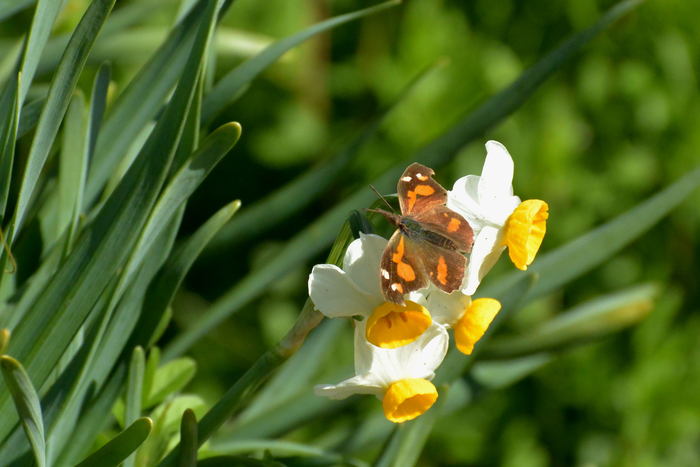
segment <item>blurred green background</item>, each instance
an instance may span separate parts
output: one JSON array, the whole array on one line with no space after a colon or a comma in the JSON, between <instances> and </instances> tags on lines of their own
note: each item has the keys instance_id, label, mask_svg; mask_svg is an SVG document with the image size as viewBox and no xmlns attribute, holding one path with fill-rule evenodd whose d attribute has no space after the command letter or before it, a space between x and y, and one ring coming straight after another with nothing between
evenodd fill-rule
<instances>
[{"instance_id":1,"label":"blurred green background","mask_svg":"<svg viewBox=\"0 0 700 467\"><path fill-rule=\"evenodd\" d=\"M336 29L293 50L254 83L244 96L217 118L217 122L240 121L244 135L233 153L217 167L189 204L183 234L190 233L230 199L240 198L247 206L335 153L395 99L412 80L429 69L390 113L377 136L369 141L338 180L316 201L264 235L211 252L199 261L175 303L175 320L161 342L165 342L198 317L198 313L251 270L271 260L289 238L343 198L450 127L459 117L510 83L520 73L571 34L593 23L614 1L407 0L403 5ZM700 464L700 290L698 284L700 193L693 196L638 241L559 292L527 306L501 331L526 333L532 326L592 297L644 282L655 281L662 288L652 312L640 325L603 340L568 351L509 388L482 393L472 404L438 420L419 465L492 465L523 466L560 465L690 466ZM605 32L541 88L520 110L461 151L447 166L437 168L437 178L448 188L461 175L480 172L486 139L497 139L507 146L516 162L515 191L523 198L542 198L550 204L550 222L542 251L550 251L633 206L700 164L700 126L698 2L649 1ZM198 365L197 376L186 390L212 402L289 329L306 297L306 278L312 264L302 265L194 347L191 352ZM355 0L235 0L217 37L217 77L273 41L325 18L374 3ZM180 2L169 0L116 40L98 43L91 59L94 68L103 60L112 61L116 90L123 86L163 38L176 16ZM310 440L325 434L328 447L334 445L328 424L350 425L380 410L377 401L353 398L352 403L312 421L303 429L281 434L292 440ZM339 361L350 362L349 324L333 355L320 355L330 376ZM32 20L29 10L0 25L3 37L12 37ZM88 1L70 1L60 27L71 30ZM513 268L504 258L491 276ZM125 6L134 1L118 1L114 12ZM371 459L375 452L368 450L361 458Z\"/></svg>"}]
</instances>

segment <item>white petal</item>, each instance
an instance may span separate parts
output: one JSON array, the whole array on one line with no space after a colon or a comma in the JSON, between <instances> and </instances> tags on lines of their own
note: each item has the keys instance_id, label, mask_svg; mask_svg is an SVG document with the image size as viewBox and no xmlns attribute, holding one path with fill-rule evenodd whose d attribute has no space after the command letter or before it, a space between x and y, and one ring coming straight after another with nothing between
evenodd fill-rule
<instances>
[{"instance_id":1,"label":"white petal","mask_svg":"<svg viewBox=\"0 0 700 467\"><path fill-rule=\"evenodd\" d=\"M453 186L452 190L447 193L447 207L462 215L468 222L472 228L476 233L484 223L485 215L479 203L478 190L479 181L480 177L475 175L468 175L457 180Z\"/></svg>"},{"instance_id":2,"label":"white petal","mask_svg":"<svg viewBox=\"0 0 700 467\"><path fill-rule=\"evenodd\" d=\"M380 236L371 234L367 235L361 233L360 238L353 241L347 248L343 264L343 268L347 273L351 280L363 291L369 295L376 296L379 300L383 300L382 298L380 282L380 264L383 252L388 242L387 240Z\"/></svg>"},{"instance_id":3,"label":"white petal","mask_svg":"<svg viewBox=\"0 0 700 467\"><path fill-rule=\"evenodd\" d=\"M364 337L364 322L356 327L356 341L355 363L356 368L358 374L364 374L367 380L384 387L388 387L392 382L408 378L419 378L432 379L436 370L444 358L447 351L449 338L445 327L435 323L430 327L415 341L404 346L392 349L383 349L368 343Z\"/></svg>"},{"instance_id":4,"label":"white petal","mask_svg":"<svg viewBox=\"0 0 700 467\"><path fill-rule=\"evenodd\" d=\"M314 265L308 281L309 296L317 309L327 317L347 317L356 315L369 316L376 305L376 299L359 289L343 270L334 265L326 264Z\"/></svg>"},{"instance_id":5,"label":"white petal","mask_svg":"<svg viewBox=\"0 0 700 467\"><path fill-rule=\"evenodd\" d=\"M356 376L345 380L335 385L318 385L313 388L316 395L328 397L332 399L343 399L356 394L371 394L380 397L383 393L385 388L374 384L363 376Z\"/></svg>"},{"instance_id":6,"label":"white petal","mask_svg":"<svg viewBox=\"0 0 700 467\"><path fill-rule=\"evenodd\" d=\"M512 185L514 166L513 161L507 150L501 143L492 140L486 143L486 147L487 153L478 187L478 192L480 204L482 206L491 204L499 198L509 197L513 195Z\"/></svg>"},{"instance_id":7,"label":"white petal","mask_svg":"<svg viewBox=\"0 0 700 467\"><path fill-rule=\"evenodd\" d=\"M471 302L471 297L458 290L451 293L447 293L439 289L432 284L427 290L428 291L425 305L434 321L445 326L451 326L459 320Z\"/></svg>"},{"instance_id":8,"label":"white petal","mask_svg":"<svg viewBox=\"0 0 700 467\"><path fill-rule=\"evenodd\" d=\"M506 246L502 244L502 229L488 226L482 229L476 238L471 252L462 290L463 293L470 296L474 294L482 279L495 264Z\"/></svg>"}]
</instances>

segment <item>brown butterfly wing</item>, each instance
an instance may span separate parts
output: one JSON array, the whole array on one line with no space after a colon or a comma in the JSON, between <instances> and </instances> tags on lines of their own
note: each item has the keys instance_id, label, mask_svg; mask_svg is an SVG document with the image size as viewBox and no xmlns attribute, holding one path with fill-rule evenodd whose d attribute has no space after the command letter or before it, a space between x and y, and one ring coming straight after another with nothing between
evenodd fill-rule
<instances>
[{"instance_id":1,"label":"brown butterfly wing","mask_svg":"<svg viewBox=\"0 0 700 467\"><path fill-rule=\"evenodd\" d=\"M447 193L445 189L432 178L434 171L430 168L418 163L413 163L405 170L398 183L397 190L401 211L403 215L416 214L430 209L437 206L445 205L447 198Z\"/></svg>"},{"instance_id":2,"label":"brown butterfly wing","mask_svg":"<svg viewBox=\"0 0 700 467\"><path fill-rule=\"evenodd\" d=\"M428 277L420 259L421 245L405 236L397 229L390 239L388 244L383 253L380 272L381 288L384 296L387 301L403 305L404 301L403 296L407 293L425 287L428 283Z\"/></svg>"},{"instance_id":3,"label":"brown butterfly wing","mask_svg":"<svg viewBox=\"0 0 700 467\"><path fill-rule=\"evenodd\" d=\"M439 247L435 245L423 242L420 246L421 250L420 257L424 269L427 273L429 278L437 287L446 292L450 293L461 288L467 262L467 258L457 251Z\"/></svg>"},{"instance_id":4,"label":"brown butterfly wing","mask_svg":"<svg viewBox=\"0 0 700 467\"><path fill-rule=\"evenodd\" d=\"M456 250L462 253L470 253L473 245L473 231L470 225L461 215L445 206L438 206L426 211L414 215L414 219L422 224L425 229L432 231L450 240L454 245Z\"/></svg>"}]
</instances>

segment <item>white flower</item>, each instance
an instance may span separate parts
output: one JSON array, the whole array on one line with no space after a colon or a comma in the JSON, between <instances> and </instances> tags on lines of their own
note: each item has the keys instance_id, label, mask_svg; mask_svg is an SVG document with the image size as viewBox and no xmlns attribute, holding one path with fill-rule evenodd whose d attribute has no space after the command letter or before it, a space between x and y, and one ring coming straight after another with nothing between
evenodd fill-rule
<instances>
[{"instance_id":1,"label":"white flower","mask_svg":"<svg viewBox=\"0 0 700 467\"><path fill-rule=\"evenodd\" d=\"M462 290L466 295L472 295L475 291L484 275L493 267L505 248L509 247L509 256L518 268L524 270L533 260L545 234L549 206L542 200L527 200L523 202L513 194L512 184L514 165L511 156L503 145L495 141L487 141L486 146L487 153L481 176L469 175L457 180L448 195L447 206L462 215L468 221L474 232L474 242Z\"/></svg>"},{"instance_id":2,"label":"white flower","mask_svg":"<svg viewBox=\"0 0 700 467\"><path fill-rule=\"evenodd\" d=\"M426 308L409 300L403 306L386 301L381 291L379 271L382 254L388 242L380 236L360 234L360 238L355 240L348 246L343 263L343 268L329 264L314 265L308 281L309 295L316 308L328 318L360 316L366 318L366 338L374 344L384 348L395 348L411 342L420 336L432 323L430 314Z\"/></svg>"},{"instance_id":3,"label":"white flower","mask_svg":"<svg viewBox=\"0 0 700 467\"><path fill-rule=\"evenodd\" d=\"M415 340L409 344L396 348L386 349L375 346L365 339L366 330L364 321L356 324L355 333L355 376L335 385L320 385L315 387L316 394L334 399L342 399L355 394L373 394L382 400L385 416L392 422L399 423L415 418L429 409L438 398L436 387L430 381L446 355L449 340L446 329L441 325L433 324Z\"/></svg>"}]
</instances>

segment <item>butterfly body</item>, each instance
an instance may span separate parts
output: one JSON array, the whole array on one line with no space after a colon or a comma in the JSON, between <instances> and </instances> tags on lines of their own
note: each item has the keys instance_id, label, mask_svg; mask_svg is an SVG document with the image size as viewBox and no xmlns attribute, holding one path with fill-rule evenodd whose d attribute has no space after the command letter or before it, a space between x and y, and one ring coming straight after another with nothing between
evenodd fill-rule
<instances>
[{"instance_id":1,"label":"butterfly body","mask_svg":"<svg viewBox=\"0 0 700 467\"><path fill-rule=\"evenodd\" d=\"M470 253L473 242L473 232L466 220L457 213L446 207L447 193L432 177L433 170L415 162L407 168L398 183L397 189L402 215L380 210L373 211L381 214L397 227L382 256L380 275L382 291L387 301L403 304L403 296L407 293L427 286L432 281L437 287L449 293L460 288L466 267L467 259L464 255Z\"/></svg>"}]
</instances>

